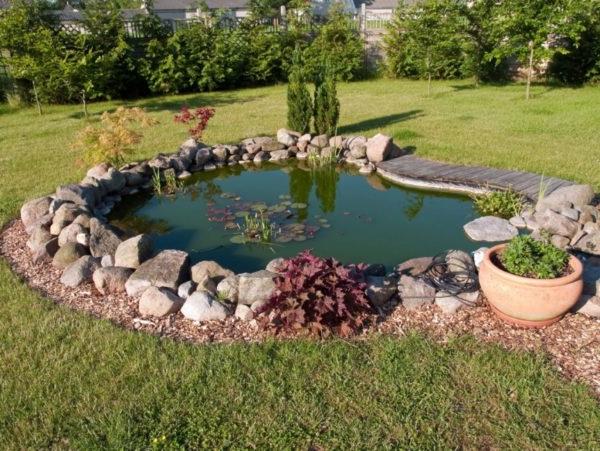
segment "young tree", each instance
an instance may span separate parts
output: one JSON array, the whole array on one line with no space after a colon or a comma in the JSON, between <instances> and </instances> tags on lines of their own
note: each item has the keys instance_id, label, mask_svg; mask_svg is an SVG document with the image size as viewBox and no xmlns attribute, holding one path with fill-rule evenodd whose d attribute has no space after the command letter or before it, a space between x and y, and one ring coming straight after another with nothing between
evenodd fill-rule
<instances>
[{"instance_id":1,"label":"young tree","mask_svg":"<svg viewBox=\"0 0 600 451\"><path fill-rule=\"evenodd\" d=\"M293 62L289 75L287 96L288 114L288 127L293 130L303 133L309 132L310 127L310 122L312 114L312 104L310 96L303 73L303 68L301 52L299 48L294 51Z\"/></svg>"},{"instance_id":2,"label":"young tree","mask_svg":"<svg viewBox=\"0 0 600 451\"><path fill-rule=\"evenodd\" d=\"M326 134L331 136L335 135L339 118L339 113L340 105L337 98L336 81L336 75L328 64L324 64L323 68L317 78L315 87L314 110L314 123L315 129L318 134Z\"/></svg>"},{"instance_id":3,"label":"young tree","mask_svg":"<svg viewBox=\"0 0 600 451\"><path fill-rule=\"evenodd\" d=\"M579 21L572 20L574 9L579 3L575 0L503 0L499 7L499 12L496 22L496 31L500 45L490 53L490 57L498 57L515 56L522 65L527 66L527 77L525 97L530 99L530 90L534 67L545 61L549 61L555 54L567 52L566 45L569 40L577 42L583 27Z\"/></svg>"}]
</instances>

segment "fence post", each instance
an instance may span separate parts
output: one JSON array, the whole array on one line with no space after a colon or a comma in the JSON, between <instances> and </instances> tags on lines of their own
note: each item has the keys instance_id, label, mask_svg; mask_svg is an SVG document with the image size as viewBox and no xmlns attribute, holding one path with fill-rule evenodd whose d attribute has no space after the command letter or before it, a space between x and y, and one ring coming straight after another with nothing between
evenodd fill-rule
<instances>
[{"instance_id":1,"label":"fence post","mask_svg":"<svg viewBox=\"0 0 600 451\"><path fill-rule=\"evenodd\" d=\"M281 5L280 9L281 25L282 32L287 30L287 9L285 5Z\"/></svg>"},{"instance_id":2,"label":"fence post","mask_svg":"<svg viewBox=\"0 0 600 451\"><path fill-rule=\"evenodd\" d=\"M361 2L359 22L360 31L360 35L363 41L363 69L366 73L368 69L368 47L367 36L366 29L367 31L366 16L366 4Z\"/></svg>"}]
</instances>

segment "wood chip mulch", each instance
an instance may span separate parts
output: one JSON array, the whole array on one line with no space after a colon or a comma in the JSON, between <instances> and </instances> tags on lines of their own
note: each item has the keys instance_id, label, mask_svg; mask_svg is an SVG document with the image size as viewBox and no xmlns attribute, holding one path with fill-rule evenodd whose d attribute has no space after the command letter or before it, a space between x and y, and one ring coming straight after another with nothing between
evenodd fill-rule
<instances>
[{"instance_id":1,"label":"wood chip mulch","mask_svg":"<svg viewBox=\"0 0 600 451\"><path fill-rule=\"evenodd\" d=\"M413 310L398 307L384 316L373 316L372 325L361 332L359 339L363 339L375 334L402 336L414 331L420 332L440 343L464 335L471 335L484 342L499 344L508 350L544 351L565 377L582 382L591 387L596 396L600 398L600 319L594 319L578 314L569 314L556 324L543 329L522 329L508 325L497 319L488 307L483 304L477 307L464 309L452 315L443 314L435 305ZM228 343L240 341L255 342L271 338L288 339L292 336L275 336L272 331L259 329L255 322L242 322L230 316L225 322L213 322L201 324L187 320L179 314L160 319L140 317L137 310L137 302L126 295L101 295L90 282L75 289L65 287L59 282L61 271L56 269L48 262L33 264L25 243L28 238L21 221L15 220L6 226L0 237L0 254L8 261L14 272L32 288L55 302L89 314L95 317L107 319L127 329L141 331L178 340L199 343Z\"/></svg>"}]
</instances>

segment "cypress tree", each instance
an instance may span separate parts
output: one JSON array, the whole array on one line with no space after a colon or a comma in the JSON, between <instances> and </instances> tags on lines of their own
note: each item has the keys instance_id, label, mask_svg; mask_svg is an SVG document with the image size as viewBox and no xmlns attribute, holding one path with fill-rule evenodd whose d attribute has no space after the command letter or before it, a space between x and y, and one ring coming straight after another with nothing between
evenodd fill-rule
<instances>
[{"instance_id":1,"label":"cypress tree","mask_svg":"<svg viewBox=\"0 0 600 451\"><path fill-rule=\"evenodd\" d=\"M339 117L340 104L337 98L336 81L335 75L328 65L325 65L317 77L316 83L314 103L314 123L315 129L318 134L326 134L332 137L336 132Z\"/></svg>"},{"instance_id":2,"label":"cypress tree","mask_svg":"<svg viewBox=\"0 0 600 451\"><path fill-rule=\"evenodd\" d=\"M287 120L289 129L302 133L307 133L310 128L310 122L312 114L312 109L311 98L303 74L303 66L300 48L296 47L293 56L292 65L288 79L287 102L288 109Z\"/></svg>"}]
</instances>

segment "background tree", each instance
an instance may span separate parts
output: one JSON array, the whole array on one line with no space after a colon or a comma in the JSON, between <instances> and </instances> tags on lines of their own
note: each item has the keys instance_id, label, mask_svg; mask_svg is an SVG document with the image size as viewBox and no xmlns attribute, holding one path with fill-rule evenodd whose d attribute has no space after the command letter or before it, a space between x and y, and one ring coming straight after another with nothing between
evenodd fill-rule
<instances>
[{"instance_id":1,"label":"background tree","mask_svg":"<svg viewBox=\"0 0 600 451\"><path fill-rule=\"evenodd\" d=\"M567 53L567 44L570 40L577 45L584 27L579 21L571 20L579 4L578 0L503 0L499 6L499 10L495 22L495 30L499 44L489 55L495 58L516 57L520 64L527 68L526 99L530 99L530 89L534 68L542 63L551 60L557 53Z\"/></svg>"},{"instance_id":2,"label":"background tree","mask_svg":"<svg viewBox=\"0 0 600 451\"><path fill-rule=\"evenodd\" d=\"M287 99L287 105L288 109L287 118L288 127L292 130L304 133L308 132L310 128L310 122L312 115L312 104L310 95L303 72L303 66L300 48L296 48L294 52L294 57L288 80Z\"/></svg>"}]
</instances>

